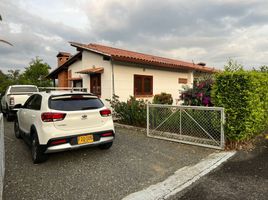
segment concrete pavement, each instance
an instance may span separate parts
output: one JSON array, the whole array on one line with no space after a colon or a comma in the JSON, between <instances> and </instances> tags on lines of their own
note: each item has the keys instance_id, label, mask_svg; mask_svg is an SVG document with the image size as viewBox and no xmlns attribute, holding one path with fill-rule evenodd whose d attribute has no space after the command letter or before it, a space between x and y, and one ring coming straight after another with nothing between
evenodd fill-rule
<instances>
[{"instance_id":1,"label":"concrete pavement","mask_svg":"<svg viewBox=\"0 0 268 200\"><path fill-rule=\"evenodd\" d=\"M260 137L257 142L254 150L250 151L240 151L232 158L227 162L213 172L208 175L201 178L198 182L181 193L180 193L169 199L190 200L215 200L213 199L222 200L268 200L268 136L265 137Z\"/></svg>"},{"instance_id":2,"label":"concrete pavement","mask_svg":"<svg viewBox=\"0 0 268 200\"><path fill-rule=\"evenodd\" d=\"M34 165L31 160L30 151L24 142L15 138L13 130L13 122L5 122L6 171L4 190L4 199L7 200L25 199L29 200L34 199L92 199L100 200L105 199L121 199L130 194L148 187L159 182L163 181L177 170L186 166L194 165L212 153L217 152L216 150L198 147L160 140L149 138L142 134L123 129L117 129L116 139L112 148L107 151L102 151L97 148L79 149L81 150L51 154L48 161L39 165Z\"/></svg>"}]
</instances>

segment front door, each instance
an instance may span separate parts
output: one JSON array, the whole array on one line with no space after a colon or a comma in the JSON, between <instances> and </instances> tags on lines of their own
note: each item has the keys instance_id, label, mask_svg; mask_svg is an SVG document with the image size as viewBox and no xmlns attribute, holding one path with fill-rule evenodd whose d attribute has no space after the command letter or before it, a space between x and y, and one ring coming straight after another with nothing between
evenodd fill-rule
<instances>
[{"instance_id":1,"label":"front door","mask_svg":"<svg viewBox=\"0 0 268 200\"><path fill-rule=\"evenodd\" d=\"M90 92L96 95L100 96L101 94L101 74L91 74L90 77Z\"/></svg>"}]
</instances>

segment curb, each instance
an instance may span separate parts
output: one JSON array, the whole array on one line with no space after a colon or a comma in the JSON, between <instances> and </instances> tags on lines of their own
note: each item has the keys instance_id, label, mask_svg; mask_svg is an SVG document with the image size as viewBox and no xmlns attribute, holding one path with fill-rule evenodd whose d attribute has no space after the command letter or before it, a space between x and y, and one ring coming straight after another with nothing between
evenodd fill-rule
<instances>
[{"instance_id":1,"label":"curb","mask_svg":"<svg viewBox=\"0 0 268 200\"><path fill-rule=\"evenodd\" d=\"M146 135L147 133L147 129L145 128L138 127L127 125L116 123L114 123L115 128L119 128L128 129L128 130L138 132Z\"/></svg>"},{"instance_id":2,"label":"curb","mask_svg":"<svg viewBox=\"0 0 268 200\"><path fill-rule=\"evenodd\" d=\"M189 166L184 167L178 170L172 175L162 182L152 185L145 189L131 194L123 198L123 200L161 200L170 198L189 186L199 179L203 176L207 174L214 169L230 158L235 155L236 152L230 151L232 152L223 152L210 154L208 157L202 160L195 165Z\"/></svg>"}]
</instances>

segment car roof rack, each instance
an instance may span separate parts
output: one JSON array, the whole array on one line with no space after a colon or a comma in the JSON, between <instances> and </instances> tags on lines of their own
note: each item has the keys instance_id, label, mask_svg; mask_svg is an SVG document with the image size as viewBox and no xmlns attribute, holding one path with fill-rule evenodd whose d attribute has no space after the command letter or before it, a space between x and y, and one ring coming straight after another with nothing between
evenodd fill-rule
<instances>
[{"instance_id":1,"label":"car roof rack","mask_svg":"<svg viewBox=\"0 0 268 200\"><path fill-rule=\"evenodd\" d=\"M44 92L49 93L53 91L60 91L65 92L63 91L78 92L87 92L87 88L77 87L38 87L38 88L40 92Z\"/></svg>"}]
</instances>

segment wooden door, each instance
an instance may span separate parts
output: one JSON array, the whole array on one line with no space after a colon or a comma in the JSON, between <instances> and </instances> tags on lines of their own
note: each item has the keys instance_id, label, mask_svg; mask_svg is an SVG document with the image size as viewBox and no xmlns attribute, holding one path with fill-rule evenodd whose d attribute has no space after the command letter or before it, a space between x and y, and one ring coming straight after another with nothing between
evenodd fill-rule
<instances>
[{"instance_id":1,"label":"wooden door","mask_svg":"<svg viewBox=\"0 0 268 200\"><path fill-rule=\"evenodd\" d=\"M96 95L100 96L101 94L101 74L91 74L90 77L90 92Z\"/></svg>"}]
</instances>

